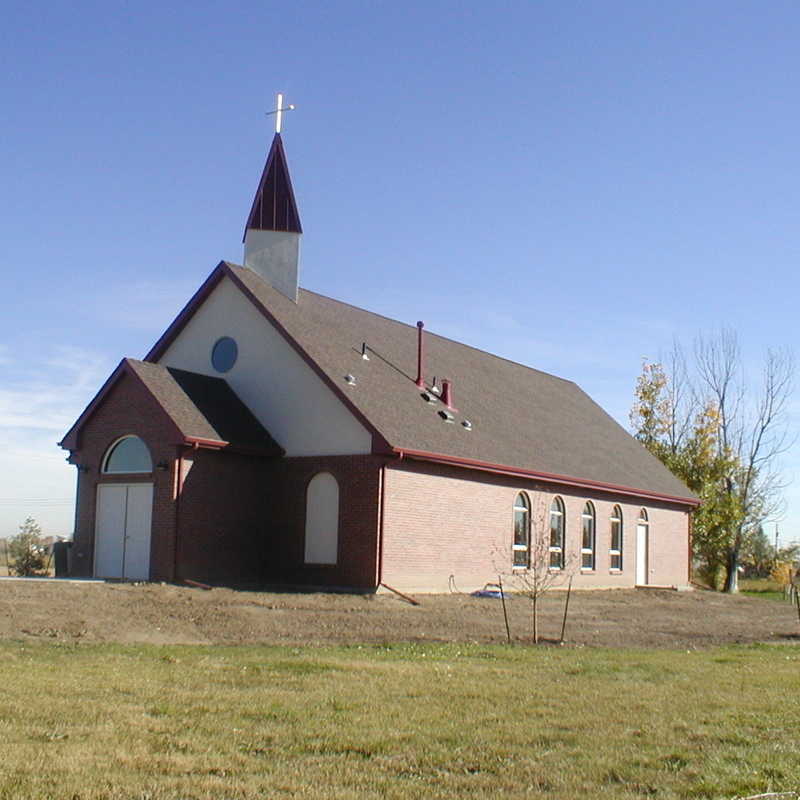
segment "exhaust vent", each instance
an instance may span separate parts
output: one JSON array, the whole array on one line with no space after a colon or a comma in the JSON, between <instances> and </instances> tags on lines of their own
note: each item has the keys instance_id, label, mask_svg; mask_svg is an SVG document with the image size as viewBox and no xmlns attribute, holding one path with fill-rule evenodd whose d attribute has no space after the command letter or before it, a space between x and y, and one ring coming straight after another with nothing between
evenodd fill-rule
<instances>
[{"instance_id":1,"label":"exhaust vent","mask_svg":"<svg viewBox=\"0 0 800 800\"><path fill-rule=\"evenodd\" d=\"M424 351L423 332L424 324L421 320L417 322L418 334L418 374L415 383L421 389L425 389L424 374Z\"/></svg>"},{"instance_id":2,"label":"exhaust vent","mask_svg":"<svg viewBox=\"0 0 800 800\"><path fill-rule=\"evenodd\" d=\"M452 382L443 378L442 383L442 387L441 400L448 408L456 412L457 410L454 405L453 399Z\"/></svg>"}]
</instances>

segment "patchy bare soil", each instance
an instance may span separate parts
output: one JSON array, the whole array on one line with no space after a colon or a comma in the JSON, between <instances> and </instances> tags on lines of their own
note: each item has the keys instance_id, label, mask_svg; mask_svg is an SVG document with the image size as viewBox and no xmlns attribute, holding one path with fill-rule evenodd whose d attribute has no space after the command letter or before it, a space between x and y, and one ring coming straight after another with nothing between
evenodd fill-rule
<instances>
[{"instance_id":1,"label":"patchy bare soil","mask_svg":"<svg viewBox=\"0 0 800 800\"><path fill-rule=\"evenodd\" d=\"M418 596L420 606L413 606L392 594L363 595L248 592L217 588L208 591L175 585L48 582L31 579L24 581L0 580L0 639L31 637L70 641L142 643L245 644L345 644L408 641L504 642L505 638L502 604L498 599L480 599L460 594ZM697 648L729 643L800 640L800 626L793 606L779 601L698 591L681 593L664 590L573 591L565 639L571 645L619 647ZM558 639L566 593L552 592L541 601L540 636L550 639ZM512 637L518 640L530 639L530 605L527 599L516 597L507 601Z\"/></svg>"}]
</instances>

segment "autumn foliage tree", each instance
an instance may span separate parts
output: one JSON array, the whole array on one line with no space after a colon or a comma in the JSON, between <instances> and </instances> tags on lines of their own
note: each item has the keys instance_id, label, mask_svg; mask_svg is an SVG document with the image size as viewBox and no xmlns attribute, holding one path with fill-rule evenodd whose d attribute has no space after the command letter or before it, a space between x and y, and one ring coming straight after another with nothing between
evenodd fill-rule
<instances>
[{"instance_id":1,"label":"autumn foliage tree","mask_svg":"<svg viewBox=\"0 0 800 800\"><path fill-rule=\"evenodd\" d=\"M631 417L634 435L699 497L703 504L694 512L693 529L694 555L709 583L715 587L719 576L724 573L724 590L736 592L739 561L750 537L754 536L763 522L780 507L782 487L778 472L778 459L788 446L785 409L792 390L793 360L787 353L768 352L765 358L761 385L754 389L745 382L738 343L733 332L725 331L712 338L697 338L691 368L678 344L669 355L669 371L660 363L645 362L637 383Z\"/></svg>"}]
</instances>

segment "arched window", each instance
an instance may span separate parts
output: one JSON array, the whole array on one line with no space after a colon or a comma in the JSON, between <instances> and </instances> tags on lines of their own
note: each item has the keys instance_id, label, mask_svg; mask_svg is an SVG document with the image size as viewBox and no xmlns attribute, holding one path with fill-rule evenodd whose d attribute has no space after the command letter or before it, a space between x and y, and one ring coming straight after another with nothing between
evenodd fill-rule
<instances>
[{"instance_id":1,"label":"arched window","mask_svg":"<svg viewBox=\"0 0 800 800\"><path fill-rule=\"evenodd\" d=\"M153 471L152 460L148 448L142 439L134 435L128 435L118 440L109 448L102 464L102 472L107 474L124 473L149 473Z\"/></svg>"},{"instance_id":2,"label":"arched window","mask_svg":"<svg viewBox=\"0 0 800 800\"><path fill-rule=\"evenodd\" d=\"M550 510L550 568L555 569L563 569L565 562L565 543L564 539L565 521L564 503L560 497L556 496L552 502Z\"/></svg>"},{"instance_id":3,"label":"arched window","mask_svg":"<svg viewBox=\"0 0 800 800\"><path fill-rule=\"evenodd\" d=\"M623 519L621 507L616 504L613 508L610 523L611 528L609 556L610 556L610 569L616 571L621 571L623 564Z\"/></svg>"},{"instance_id":4,"label":"arched window","mask_svg":"<svg viewBox=\"0 0 800 800\"><path fill-rule=\"evenodd\" d=\"M513 567L526 568L530 566L530 505L527 496L523 493L519 493L516 498L513 509L514 515Z\"/></svg>"},{"instance_id":5,"label":"arched window","mask_svg":"<svg viewBox=\"0 0 800 800\"><path fill-rule=\"evenodd\" d=\"M323 472L313 476L307 487L305 533L305 562L309 564L336 564L338 559L339 490L338 482L331 473Z\"/></svg>"},{"instance_id":6,"label":"arched window","mask_svg":"<svg viewBox=\"0 0 800 800\"><path fill-rule=\"evenodd\" d=\"M639 516L639 522L646 525L648 522L648 516L647 512L645 508L641 508Z\"/></svg>"},{"instance_id":7,"label":"arched window","mask_svg":"<svg viewBox=\"0 0 800 800\"><path fill-rule=\"evenodd\" d=\"M587 570L591 570L595 569L595 512L594 507L591 502L587 502L582 513L582 535L581 558L581 568Z\"/></svg>"}]
</instances>

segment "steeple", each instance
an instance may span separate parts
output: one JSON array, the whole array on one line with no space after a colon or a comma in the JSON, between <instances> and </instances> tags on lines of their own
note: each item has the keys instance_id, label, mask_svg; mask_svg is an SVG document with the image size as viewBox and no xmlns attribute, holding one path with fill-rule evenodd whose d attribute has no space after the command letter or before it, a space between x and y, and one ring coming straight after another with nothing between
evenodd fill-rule
<instances>
[{"instance_id":1,"label":"steeple","mask_svg":"<svg viewBox=\"0 0 800 800\"><path fill-rule=\"evenodd\" d=\"M284 149L280 133L276 133L271 146L246 225L244 242L249 229L291 232L301 234L302 230L292 188Z\"/></svg>"},{"instance_id":2,"label":"steeple","mask_svg":"<svg viewBox=\"0 0 800 800\"><path fill-rule=\"evenodd\" d=\"M261 177L247 222L244 235L244 264L293 301L297 302L299 272L299 247L302 230L293 192L280 132L276 132Z\"/></svg>"}]
</instances>

